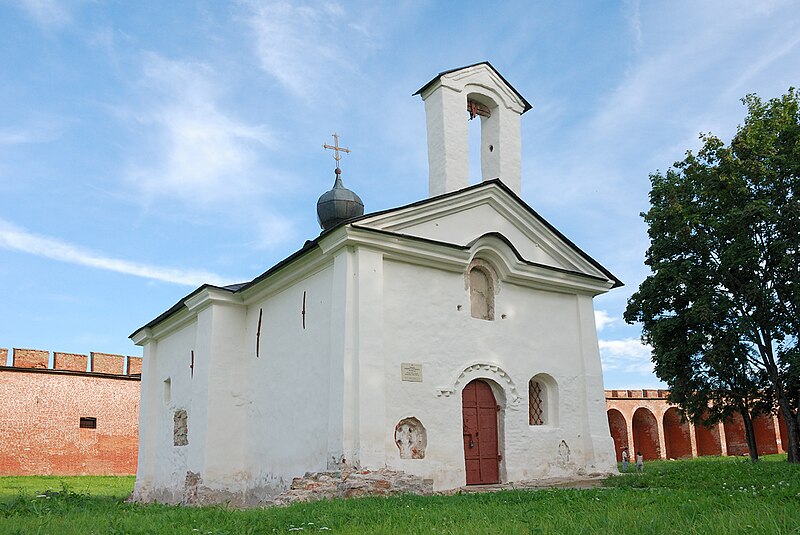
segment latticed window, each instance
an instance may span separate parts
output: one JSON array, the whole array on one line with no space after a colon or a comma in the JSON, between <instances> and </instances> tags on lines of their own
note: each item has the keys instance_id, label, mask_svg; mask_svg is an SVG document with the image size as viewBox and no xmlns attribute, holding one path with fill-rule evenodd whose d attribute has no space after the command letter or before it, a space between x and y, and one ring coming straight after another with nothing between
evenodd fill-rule
<instances>
[{"instance_id":1,"label":"latticed window","mask_svg":"<svg viewBox=\"0 0 800 535\"><path fill-rule=\"evenodd\" d=\"M529 381L529 425L544 425L544 411L543 390L540 382L533 379Z\"/></svg>"}]
</instances>

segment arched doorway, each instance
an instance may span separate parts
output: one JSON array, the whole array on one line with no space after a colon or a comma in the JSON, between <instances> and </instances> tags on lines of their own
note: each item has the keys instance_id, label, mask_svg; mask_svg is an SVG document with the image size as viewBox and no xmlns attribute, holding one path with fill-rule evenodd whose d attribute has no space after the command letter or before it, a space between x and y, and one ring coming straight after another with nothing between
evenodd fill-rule
<instances>
[{"instance_id":1,"label":"arched doorway","mask_svg":"<svg viewBox=\"0 0 800 535\"><path fill-rule=\"evenodd\" d=\"M486 381L477 379L467 384L462 393L462 405L463 439L465 456L466 478L467 485L499 483L499 462L497 406L495 398L491 388Z\"/></svg>"},{"instance_id":2,"label":"arched doorway","mask_svg":"<svg viewBox=\"0 0 800 535\"><path fill-rule=\"evenodd\" d=\"M756 442L759 455L773 454L778 453L777 440L772 414L761 414L753 420L753 425Z\"/></svg>"},{"instance_id":3,"label":"arched doorway","mask_svg":"<svg viewBox=\"0 0 800 535\"><path fill-rule=\"evenodd\" d=\"M663 419L663 424L666 453L666 458L671 459L690 458L692 455L690 430L687 422L683 421L677 408L671 407L665 413Z\"/></svg>"},{"instance_id":4,"label":"arched doorway","mask_svg":"<svg viewBox=\"0 0 800 535\"><path fill-rule=\"evenodd\" d=\"M617 462L621 461L622 447L629 447L628 442L627 424L624 417L620 411L616 409L609 409L607 413L610 431L615 447Z\"/></svg>"},{"instance_id":5,"label":"arched doorway","mask_svg":"<svg viewBox=\"0 0 800 535\"><path fill-rule=\"evenodd\" d=\"M700 423L695 423L695 433L697 445L697 456L722 455L722 450L718 423L714 423L709 428Z\"/></svg>"},{"instance_id":6,"label":"arched doorway","mask_svg":"<svg viewBox=\"0 0 800 535\"><path fill-rule=\"evenodd\" d=\"M640 408L635 411L632 422L634 443L634 453L641 452L645 460L651 460L660 459L660 452L658 426L657 420L651 411L645 408Z\"/></svg>"}]
</instances>

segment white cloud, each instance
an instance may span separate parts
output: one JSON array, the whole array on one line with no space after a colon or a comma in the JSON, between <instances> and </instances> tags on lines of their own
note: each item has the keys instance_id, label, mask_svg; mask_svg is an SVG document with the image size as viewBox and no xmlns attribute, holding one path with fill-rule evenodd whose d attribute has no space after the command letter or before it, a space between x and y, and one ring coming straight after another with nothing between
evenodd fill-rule
<instances>
[{"instance_id":1,"label":"white cloud","mask_svg":"<svg viewBox=\"0 0 800 535\"><path fill-rule=\"evenodd\" d=\"M128 173L129 183L148 199L166 197L182 200L192 204L208 204L234 198L247 199L259 190L263 182L255 179L264 171L257 167L259 153L273 145L273 137L267 126L249 124L221 110L218 101L221 90L215 82L215 72L205 64L169 60L154 54L147 56L143 84L146 89L145 101L141 110L133 114L137 121L148 126L148 133L155 137L150 144L151 154L137 156L137 160L149 163L135 166Z\"/></svg>"},{"instance_id":2,"label":"white cloud","mask_svg":"<svg viewBox=\"0 0 800 535\"><path fill-rule=\"evenodd\" d=\"M63 26L70 22L71 18L70 14L63 2L56 0L20 0L19 5L38 25L45 27L58 27Z\"/></svg>"},{"instance_id":3,"label":"white cloud","mask_svg":"<svg viewBox=\"0 0 800 535\"><path fill-rule=\"evenodd\" d=\"M640 13L640 4L639 0L628 0L625 5L629 11L626 16L630 31L633 37L634 48L637 52L640 51L642 44L642 33Z\"/></svg>"},{"instance_id":4,"label":"white cloud","mask_svg":"<svg viewBox=\"0 0 800 535\"><path fill-rule=\"evenodd\" d=\"M599 346L604 373L613 370L640 375L652 375L653 371L653 364L651 360L652 347L642 344L640 340L633 338L627 338L620 340L598 340Z\"/></svg>"},{"instance_id":5,"label":"white cloud","mask_svg":"<svg viewBox=\"0 0 800 535\"><path fill-rule=\"evenodd\" d=\"M196 270L183 270L149 265L108 257L96 252L65 242L32 233L4 221L0 219L0 248L22 252L45 258L160 281L190 286L198 286L204 283L222 285L232 283L213 273Z\"/></svg>"},{"instance_id":6,"label":"white cloud","mask_svg":"<svg viewBox=\"0 0 800 535\"><path fill-rule=\"evenodd\" d=\"M595 318L596 329L598 332L603 330L606 326L615 323L618 319L618 318L610 316L607 311L603 310L595 310L594 314Z\"/></svg>"},{"instance_id":7,"label":"white cloud","mask_svg":"<svg viewBox=\"0 0 800 535\"><path fill-rule=\"evenodd\" d=\"M374 46L375 34L368 31L372 24L364 20L370 12L368 8L346 12L342 5L336 2L311 3L307 4L279 1L251 1L243 3L248 8L243 18L254 34L256 54L262 69L281 83L288 91L297 96L308 98L323 88L330 88L342 71L353 71L358 55Z\"/></svg>"}]
</instances>

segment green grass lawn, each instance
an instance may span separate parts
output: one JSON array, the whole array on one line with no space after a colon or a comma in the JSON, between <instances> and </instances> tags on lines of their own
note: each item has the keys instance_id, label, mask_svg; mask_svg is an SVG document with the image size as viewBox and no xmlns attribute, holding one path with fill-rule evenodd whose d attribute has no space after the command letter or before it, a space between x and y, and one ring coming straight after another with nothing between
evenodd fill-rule
<instances>
[{"instance_id":1,"label":"green grass lawn","mask_svg":"<svg viewBox=\"0 0 800 535\"><path fill-rule=\"evenodd\" d=\"M645 463L645 474L625 474L609 478L601 488L586 490L557 489L425 497L369 498L317 502L281 508L237 510L220 507L203 508L129 504L124 502L133 485L133 478L93 477L0 477L0 533L105 534L129 533L210 534L331 533L369 534L374 533L452 533L463 534L490 533L666 533L689 534L738 533L800 533L800 466L787 465L784 455L766 457L756 465L743 458L710 458L682 461L658 461Z\"/></svg>"}]
</instances>

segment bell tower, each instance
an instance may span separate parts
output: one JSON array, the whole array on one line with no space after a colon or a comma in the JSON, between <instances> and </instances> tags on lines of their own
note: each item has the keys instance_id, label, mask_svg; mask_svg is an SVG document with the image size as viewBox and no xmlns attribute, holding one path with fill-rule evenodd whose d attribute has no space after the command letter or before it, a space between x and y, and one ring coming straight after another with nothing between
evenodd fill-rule
<instances>
[{"instance_id":1,"label":"bell tower","mask_svg":"<svg viewBox=\"0 0 800 535\"><path fill-rule=\"evenodd\" d=\"M420 95L425 104L428 147L429 173L429 193L430 197L468 187L468 120L478 118L481 122L480 157L482 181L498 178L516 194L521 196L521 143L520 116L531 108L530 104L499 74L488 61L457 69L442 72L415 93Z\"/></svg>"}]
</instances>

